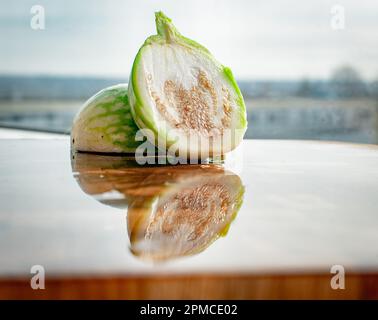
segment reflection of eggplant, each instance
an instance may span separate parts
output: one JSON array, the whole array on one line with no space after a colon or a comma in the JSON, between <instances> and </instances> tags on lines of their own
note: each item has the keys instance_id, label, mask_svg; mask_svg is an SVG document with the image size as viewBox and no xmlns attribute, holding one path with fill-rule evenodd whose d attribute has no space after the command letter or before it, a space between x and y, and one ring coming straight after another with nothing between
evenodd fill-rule
<instances>
[{"instance_id":1,"label":"reflection of eggplant","mask_svg":"<svg viewBox=\"0 0 378 320\"><path fill-rule=\"evenodd\" d=\"M243 189L239 176L216 172L203 175L189 174L166 188L157 196L144 203L134 202L130 205L128 213L128 227L132 250L137 255L147 259L158 260L198 253L207 247L220 235L225 235L242 202Z\"/></svg>"},{"instance_id":2,"label":"reflection of eggplant","mask_svg":"<svg viewBox=\"0 0 378 320\"><path fill-rule=\"evenodd\" d=\"M224 169L221 165L213 165L139 166L132 158L76 153L73 157L72 166L79 184L85 192L94 196L101 202L119 207L128 207L127 223L131 246L131 251L138 257L154 261L165 260L176 257L199 253L211 244L217 238L226 234L231 223L242 203L244 189L238 176Z\"/></svg>"}]
</instances>

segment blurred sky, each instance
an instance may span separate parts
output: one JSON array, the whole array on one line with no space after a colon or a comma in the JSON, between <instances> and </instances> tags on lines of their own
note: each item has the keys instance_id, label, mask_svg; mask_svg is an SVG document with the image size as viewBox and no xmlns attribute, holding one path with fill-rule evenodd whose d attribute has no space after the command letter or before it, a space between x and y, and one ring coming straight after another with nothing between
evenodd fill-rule
<instances>
[{"instance_id":1,"label":"blurred sky","mask_svg":"<svg viewBox=\"0 0 378 320\"><path fill-rule=\"evenodd\" d=\"M161 10L171 17L181 33L205 45L221 63L230 66L238 79L270 79L327 78L334 67L344 64L354 65L367 80L378 78L378 0L342 0L338 1L320 0L246 1L240 0L171 0L167 1L99 0L0 0L0 73L86 75L127 77L136 53L146 37L155 33L154 20L154 11ZM30 26L30 8L36 4L44 5L46 15L46 29L42 31L32 30ZM330 27L331 9L336 3L345 7L346 29L335 31Z\"/></svg>"}]
</instances>

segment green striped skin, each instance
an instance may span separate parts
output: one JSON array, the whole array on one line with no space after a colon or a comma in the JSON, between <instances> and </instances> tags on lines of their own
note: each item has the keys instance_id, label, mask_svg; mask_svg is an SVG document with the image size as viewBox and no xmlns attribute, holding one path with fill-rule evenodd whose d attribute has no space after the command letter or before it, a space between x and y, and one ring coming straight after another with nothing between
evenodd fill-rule
<instances>
[{"instance_id":1,"label":"green striped skin","mask_svg":"<svg viewBox=\"0 0 378 320\"><path fill-rule=\"evenodd\" d=\"M71 133L71 141L73 148L78 151L120 153L134 153L136 148L143 142L135 141L135 133L139 130L132 117L129 102L127 91L128 91L127 84L119 84L102 90L96 94L85 103L75 118Z\"/></svg>"}]
</instances>

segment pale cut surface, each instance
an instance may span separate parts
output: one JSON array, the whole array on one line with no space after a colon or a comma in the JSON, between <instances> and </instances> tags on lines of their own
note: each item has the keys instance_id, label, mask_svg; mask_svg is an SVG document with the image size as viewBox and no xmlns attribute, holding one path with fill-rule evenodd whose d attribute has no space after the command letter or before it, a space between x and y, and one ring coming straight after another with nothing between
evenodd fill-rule
<instances>
[{"instance_id":1,"label":"pale cut surface","mask_svg":"<svg viewBox=\"0 0 378 320\"><path fill-rule=\"evenodd\" d=\"M184 145L189 135L197 135L206 142L214 144L216 153L223 153L219 149L222 145L221 140L224 134L238 126L239 108L236 103L237 95L218 65L213 62L209 57L203 54L197 54L193 48L189 48L179 44L160 44L156 43L146 47L143 51L143 55L138 70L138 80L140 92L152 112L154 120L159 128L159 132L166 130L169 136L173 129L172 140L176 134ZM202 147L196 145L189 145L188 149L194 151L197 155L197 149ZM214 146L210 145L212 151Z\"/></svg>"},{"instance_id":2,"label":"pale cut surface","mask_svg":"<svg viewBox=\"0 0 378 320\"><path fill-rule=\"evenodd\" d=\"M235 104L235 96L233 90L216 65L204 55L197 55L192 50L181 45L171 44L155 44L146 48L143 52L142 64L140 70L144 70L138 75L141 84L146 83L143 93L155 114L156 119L166 121L171 128L186 130L192 129L208 135L213 130L220 133L224 129L230 128Z\"/></svg>"}]
</instances>

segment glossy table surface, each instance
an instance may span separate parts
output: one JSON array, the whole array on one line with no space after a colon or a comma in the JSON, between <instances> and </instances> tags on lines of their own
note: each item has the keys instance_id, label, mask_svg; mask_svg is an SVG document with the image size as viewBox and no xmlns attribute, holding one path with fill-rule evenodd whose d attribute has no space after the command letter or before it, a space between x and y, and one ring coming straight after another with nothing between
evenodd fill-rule
<instances>
[{"instance_id":1,"label":"glossy table surface","mask_svg":"<svg viewBox=\"0 0 378 320\"><path fill-rule=\"evenodd\" d=\"M69 138L49 139L0 139L0 277L11 291L10 280L29 279L32 265L43 265L47 279L112 277L133 279L195 276L196 275L255 277L261 275L290 275L313 274L329 276L332 265L342 265L347 273L372 275L375 287L378 270L378 146L304 141L247 140L221 164L166 166L134 166L132 160L124 157L81 154L71 154ZM169 225L170 230L165 236L153 234L147 239L146 235L152 227L142 220L152 212L157 202L181 201L184 193L205 186L214 197L222 196L213 185L228 189L234 198L229 201L235 208L233 216L228 216L222 220L209 219L204 231L198 231L200 216L193 216L190 211L197 203L189 201L185 215L178 217ZM190 222L201 235L198 241L184 234ZM378 293L370 286L370 297ZM3 292L2 297L9 297Z\"/></svg>"}]
</instances>

